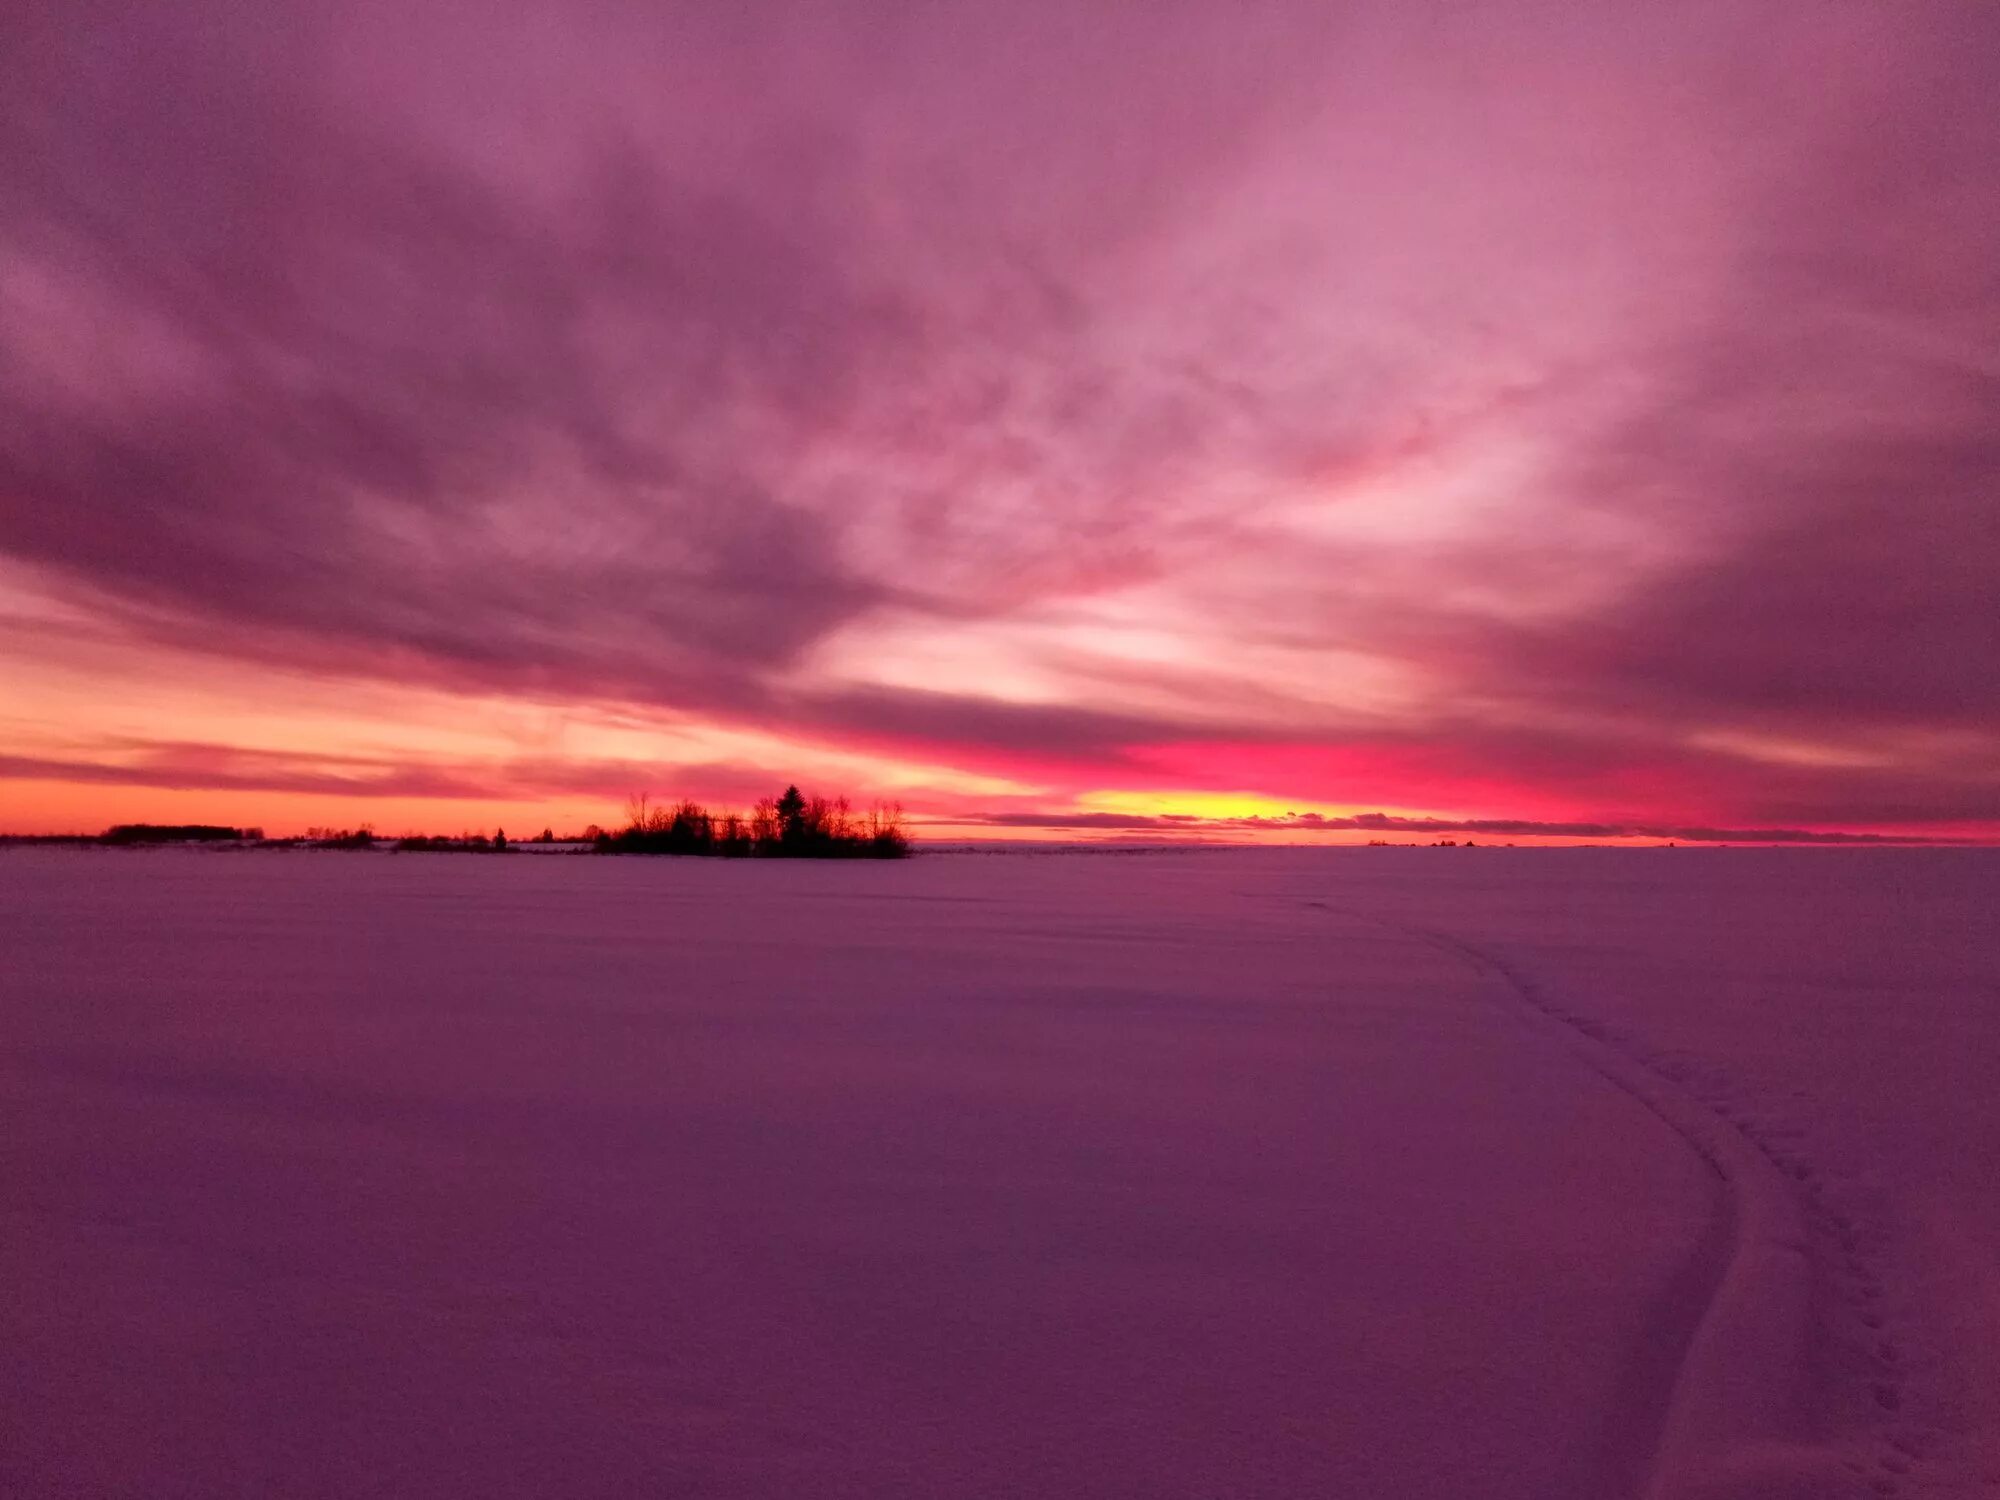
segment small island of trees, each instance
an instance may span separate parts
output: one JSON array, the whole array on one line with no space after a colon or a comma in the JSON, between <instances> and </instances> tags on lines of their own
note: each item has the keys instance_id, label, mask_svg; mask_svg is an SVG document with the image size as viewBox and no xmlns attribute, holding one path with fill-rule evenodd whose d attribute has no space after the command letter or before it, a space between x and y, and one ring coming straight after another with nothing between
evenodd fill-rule
<instances>
[{"instance_id":1,"label":"small island of trees","mask_svg":"<svg viewBox=\"0 0 2000 1500\"><path fill-rule=\"evenodd\" d=\"M598 852L621 854L669 854L735 857L846 858L902 858L910 852L909 839L902 826L900 808L878 804L864 813L856 813L846 798L807 797L794 784L780 796L761 799L747 817L733 812L716 813L692 801L655 805L645 794L633 798L627 806L627 826L613 833L599 830L593 844Z\"/></svg>"}]
</instances>

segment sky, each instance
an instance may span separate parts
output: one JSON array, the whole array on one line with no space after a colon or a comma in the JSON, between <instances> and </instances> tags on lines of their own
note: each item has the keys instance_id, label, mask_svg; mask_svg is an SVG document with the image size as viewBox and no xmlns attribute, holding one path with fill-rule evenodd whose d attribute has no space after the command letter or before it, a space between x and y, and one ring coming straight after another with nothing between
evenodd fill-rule
<instances>
[{"instance_id":1,"label":"sky","mask_svg":"<svg viewBox=\"0 0 2000 1500\"><path fill-rule=\"evenodd\" d=\"M442 831L613 823L632 792L743 805L787 783L901 803L920 829L955 835L1270 839L1852 837L2000 840L2000 7L1985 3L1332 3L1328 0L795 4L69 0L0 17L0 830L54 833L140 819Z\"/></svg>"}]
</instances>

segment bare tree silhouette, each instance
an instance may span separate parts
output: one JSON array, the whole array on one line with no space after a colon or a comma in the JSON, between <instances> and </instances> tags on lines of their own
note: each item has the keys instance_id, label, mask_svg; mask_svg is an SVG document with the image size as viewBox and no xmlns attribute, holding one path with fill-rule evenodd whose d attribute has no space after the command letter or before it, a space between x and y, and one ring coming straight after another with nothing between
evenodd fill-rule
<instances>
[{"instance_id":1,"label":"bare tree silhouette","mask_svg":"<svg viewBox=\"0 0 2000 1500\"><path fill-rule=\"evenodd\" d=\"M654 804L648 794L635 794L626 801L627 825L614 833L594 829L594 845L600 852L707 855L724 857L895 858L906 856L911 848L898 805L878 803L858 818L847 798L809 797L793 784L779 796L762 798L747 818L734 812L717 813L686 799L669 808Z\"/></svg>"}]
</instances>

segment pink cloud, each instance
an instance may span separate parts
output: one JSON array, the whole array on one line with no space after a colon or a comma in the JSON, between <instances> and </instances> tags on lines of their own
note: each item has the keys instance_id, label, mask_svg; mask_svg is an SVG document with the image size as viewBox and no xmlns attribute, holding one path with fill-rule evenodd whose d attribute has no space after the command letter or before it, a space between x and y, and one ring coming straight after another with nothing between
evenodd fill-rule
<instances>
[{"instance_id":1,"label":"pink cloud","mask_svg":"<svg viewBox=\"0 0 2000 1500\"><path fill-rule=\"evenodd\" d=\"M1567 14L1379 4L764 8L513 7L243 8L200 1L169 13L112 3L20 24L0 63L0 286L0 556L111 636L285 674L654 709L1074 796L1095 789L1217 789L1553 822L1842 826L2000 822L1996 487L2000 487L2000 131L1990 110L1999 27L1989 9L1620 4ZM836 646L960 631L959 669L892 680ZM68 648L30 623L0 646L17 662L58 663ZM507 788L493 764L452 771L437 796ZM1033 695L1002 688L1002 665L1034 675Z\"/></svg>"}]
</instances>

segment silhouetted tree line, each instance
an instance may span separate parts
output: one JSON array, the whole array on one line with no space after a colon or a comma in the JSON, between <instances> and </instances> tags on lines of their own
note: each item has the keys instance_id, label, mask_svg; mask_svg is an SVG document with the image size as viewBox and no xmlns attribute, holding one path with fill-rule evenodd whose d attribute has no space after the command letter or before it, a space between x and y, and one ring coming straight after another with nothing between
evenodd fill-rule
<instances>
[{"instance_id":1,"label":"silhouetted tree line","mask_svg":"<svg viewBox=\"0 0 2000 1500\"><path fill-rule=\"evenodd\" d=\"M373 849L378 841L372 825L364 824L356 829L308 828L305 840L314 847L340 849Z\"/></svg>"},{"instance_id":2,"label":"silhouetted tree line","mask_svg":"<svg viewBox=\"0 0 2000 1500\"><path fill-rule=\"evenodd\" d=\"M791 785L780 796L763 798L748 815L714 812L692 801L655 805L643 794L628 802L626 827L612 832L593 825L574 838L560 841L551 827L528 841L535 844L580 843L600 853L686 854L724 857L899 858L909 854L910 844L897 806L879 804L858 814L846 798L808 797ZM392 840L381 837L366 823L356 828L309 827L301 837L264 838L262 829L201 825L128 824L115 826L93 840L81 835L55 841L13 837L5 842L69 842L132 845L190 842L254 845L263 848L358 850L389 848L404 852L506 853L514 847L503 830L446 836L411 834Z\"/></svg>"},{"instance_id":3,"label":"silhouetted tree line","mask_svg":"<svg viewBox=\"0 0 2000 1500\"><path fill-rule=\"evenodd\" d=\"M261 838L261 830L249 830L213 825L172 825L127 824L114 826L101 835L100 842L108 844L141 844L145 843L234 841Z\"/></svg>"},{"instance_id":4,"label":"silhouetted tree line","mask_svg":"<svg viewBox=\"0 0 2000 1500\"><path fill-rule=\"evenodd\" d=\"M455 837L449 836L408 835L398 840L393 847L400 852L447 852L478 853L507 852L511 845L502 829L490 838L482 833L465 833Z\"/></svg>"},{"instance_id":5,"label":"silhouetted tree line","mask_svg":"<svg viewBox=\"0 0 2000 1500\"><path fill-rule=\"evenodd\" d=\"M808 797L790 785L781 796L761 799L749 815L716 813L692 801L655 805L643 794L628 802L626 827L614 832L598 831L594 846L602 853L676 854L721 857L900 858L909 854L909 839L902 826L900 808L878 804L863 813L855 813L847 798Z\"/></svg>"}]
</instances>

